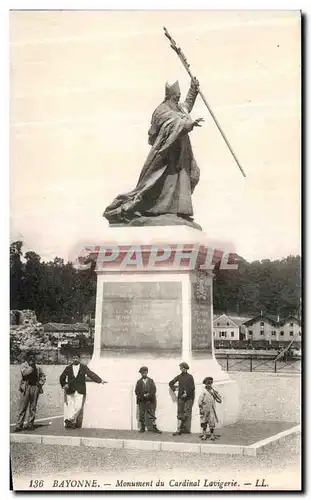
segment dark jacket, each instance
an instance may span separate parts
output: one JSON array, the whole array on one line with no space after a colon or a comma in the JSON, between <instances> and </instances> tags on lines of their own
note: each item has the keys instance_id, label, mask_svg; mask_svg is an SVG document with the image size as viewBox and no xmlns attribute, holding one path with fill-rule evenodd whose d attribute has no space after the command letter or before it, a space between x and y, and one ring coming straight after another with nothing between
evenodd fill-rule
<instances>
[{"instance_id":1,"label":"dark jacket","mask_svg":"<svg viewBox=\"0 0 311 500\"><path fill-rule=\"evenodd\" d=\"M178 375L175 378L169 382L169 386L173 391L177 382L178 382L178 399L182 399L186 400L189 399L194 399L195 397L195 387L194 380L192 375L188 373L182 373ZM186 397L182 398L182 394L186 393Z\"/></svg>"},{"instance_id":2,"label":"dark jacket","mask_svg":"<svg viewBox=\"0 0 311 500\"><path fill-rule=\"evenodd\" d=\"M142 378L137 381L135 389L135 393L137 398L137 404L144 402L156 403L156 387L154 382L152 378L147 377L146 382L147 383L144 383ZM143 395L147 393L148 393L148 398Z\"/></svg>"},{"instance_id":3,"label":"dark jacket","mask_svg":"<svg viewBox=\"0 0 311 500\"><path fill-rule=\"evenodd\" d=\"M86 395L86 388L85 377L88 376L92 380L97 383L101 383L102 379L98 375L93 372L85 365L80 363L80 368L76 378L74 377L73 366L72 364L66 367L63 372L60 376L60 383L63 388L67 384L69 385L69 389L67 389L67 394L72 394L76 391L81 394Z\"/></svg>"},{"instance_id":4,"label":"dark jacket","mask_svg":"<svg viewBox=\"0 0 311 500\"><path fill-rule=\"evenodd\" d=\"M26 360L21 366L21 374L22 378L21 379L19 388L20 392L25 393L28 386L37 386L39 389L39 393L43 393L43 388L42 388L46 381L46 377L41 368L35 365L33 366L29 365Z\"/></svg>"}]
</instances>

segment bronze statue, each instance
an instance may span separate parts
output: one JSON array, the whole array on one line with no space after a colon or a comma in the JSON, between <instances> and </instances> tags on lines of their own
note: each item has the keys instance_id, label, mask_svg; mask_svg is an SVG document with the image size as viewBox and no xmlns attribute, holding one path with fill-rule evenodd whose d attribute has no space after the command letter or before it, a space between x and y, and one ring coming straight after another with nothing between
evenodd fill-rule
<instances>
[{"instance_id":1,"label":"bronze statue","mask_svg":"<svg viewBox=\"0 0 311 500\"><path fill-rule=\"evenodd\" d=\"M104 215L111 224L146 225L163 225L186 224L201 229L192 219L193 212L191 195L199 180L199 169L194 158L189 137L189 133L204 120L200 118L192 121L190 114L198 94L202 99L224 140L231 154L244 177L246 175L231 146L201 90L197 79L193 76L184 53L164 27L164 34L168 38L171 47L178 56L191 79L191 86L183 106L179 104L180 92L178 81L170 86L166 83L165 100L157 107L152 116L149 132L149 143L152 147L144 165L135 189L127 194L120 195L106 208Z\"/></svg>"},{"instance_id":2,"label":"bronze statue","mask_svg":"<svg viewBox=\"0 0 311 500\"><path fill-rule=\"evenodd\" d=\"M128 193L119 195L105 210L104 215L111 224L138 225L157 225L180 224L184 223L201 228L192 221L193 211L191 196L199 180L200 172L195 160L190 142L189 133L204 120L200 118L192 120L190 113L194 105L199 89L199 84L197 78L192 78L190 88L184 103L180 104L180 89L178 81L171 85L165 84L165 99L155 110L152 115L151 124L148 134L151 148L142 170L135 189Z\"/></svg>"}]
</instances>

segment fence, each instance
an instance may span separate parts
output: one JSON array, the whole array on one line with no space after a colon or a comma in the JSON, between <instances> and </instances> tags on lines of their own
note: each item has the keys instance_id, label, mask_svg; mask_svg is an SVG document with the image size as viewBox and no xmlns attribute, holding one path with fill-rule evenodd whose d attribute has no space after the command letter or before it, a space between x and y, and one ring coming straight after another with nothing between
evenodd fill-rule
<instances>
[{"instance_id":1,"label":"fence","mask_svg":"<svg viewBox=\"0 0 311 500\"><path fill-rule=\"evenodd\" d=\"M262 350L282 350L288 346L289 342L287 341L279 341L257 340L226 340L214 339L214 347L216 351L219 349L232 349L247 350L251 349ZM296 349L301 349L301 343L294 341L292 347Z\"/></svg>"},{"instance_id":2,"label":"fence","mask_svg":"<svg viewBox=\"0 0 311 500\"><path fill-rule=\"evenodd\" d=\"M285 373L300 374L301 372L301 359L297 357L292 357L288 356L287 358L280 360L276 360L275 357L265 357L261 355L244 355L244 356L236 354L217 354L216 350L216 359L224 370L229 371L263 372Z\"/></svg>"}]
</instances>

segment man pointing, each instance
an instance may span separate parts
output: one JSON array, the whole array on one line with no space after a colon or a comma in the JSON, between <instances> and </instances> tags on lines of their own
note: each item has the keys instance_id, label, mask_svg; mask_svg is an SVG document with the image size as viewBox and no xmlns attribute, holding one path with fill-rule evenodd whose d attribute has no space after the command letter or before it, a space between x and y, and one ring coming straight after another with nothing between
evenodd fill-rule
<instances>
[{"instance_id":1,"label":"man pointing","mask_svg":"<svg viewBox=\"0 0 311 500\"><path fill-rule=\"evenodd\" d=\"M86 388L85 377L87 376L96 383L106 384L107 382L101 379L98 375L93 372L84 364L80 363L80 355L76 352L72 358L72 363L66 367L60 377L60 384L64 391L64 421L65 427L70 429L79 428L82 426L83 412L83 408L86 397Z\"/></svg>"}]
</instances>

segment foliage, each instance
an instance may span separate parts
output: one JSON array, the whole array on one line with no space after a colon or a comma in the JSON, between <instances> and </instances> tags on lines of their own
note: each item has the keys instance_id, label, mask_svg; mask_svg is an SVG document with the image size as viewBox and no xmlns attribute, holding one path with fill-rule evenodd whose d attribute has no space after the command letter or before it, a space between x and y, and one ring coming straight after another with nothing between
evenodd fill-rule
<instances>
[{"instance_id":1,"label":"foliage","mask_svg":"<svg viewBox=\"0 0 311 500\"><path fill-rule=\"evenodd\" d=\"M35 311L39 322L57 322L72 323L80 321L88 314L94 316L95 308L96 283L95 262L86 270L77 270L70 262L66 263L59 256L49 262L42 262L41 257L33 251L23 254L21 240L11 243L10 250L11 309L31 309ZM271 261L267 259L250 263L239 257L237 270L221 270L216 267L214 271L214 312L242 315L246 316L258 314L261 310L265 313L274 315L278 314L282 317L292 314L296 315L300 314L301 280L301 256L289 256L281 260Z\"/></svg>"},{"instance_id":2,"label":"foliage","mask_svg":"<svg viewBox=\"0 0 311 500\"><path fill-rule=\"evenodd\" d=\"M215 269L214 290L214 307L215 311L241 315L255 315L261 312L273 315L280 314L280 317L285 317L291 314L300 316L301 281L301 260L300 256L289 256L280 260L271 261L266 259L249 263L243 259L239 258L237 270L220 270L219 267Z\"/></svg>"},{"instance_id":3,"label":"foliage","mask_svg":"<svg viewBox=\"0 0 311 500\"><path fill-rule=\"evenodd\" d=\"M41 323L54 322L74 323L82 320L85 315L94 314L95 308L96 276L93 263L90 269L82 271L75 269L71 262L64 263L63 259L57 257L51 262L42 262L40 256L34 252L27 252L24 256L25 262L22 261L22 242L15 242L11 244L10 261L10 270L11 288L10 292L11 304L11 309L30 309L35 311L38 319Z\"/></svg>"}]
</instances>

